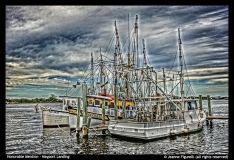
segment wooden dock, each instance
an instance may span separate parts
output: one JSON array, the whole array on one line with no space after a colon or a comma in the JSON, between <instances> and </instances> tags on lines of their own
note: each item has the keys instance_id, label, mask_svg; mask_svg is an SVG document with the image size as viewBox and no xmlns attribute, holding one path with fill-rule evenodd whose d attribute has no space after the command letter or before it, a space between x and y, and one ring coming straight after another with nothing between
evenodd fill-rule
<instances>
[{"instance_id":1,"label":"wooden dock","mask_svg":"<svg viewBox=\"0 0 234 160\"><path fill-rule=\"evenodd\" d=\"M217 116L213 115L215 116L207 116L206 119L229 119L229 117L227 116Z\"/></svg>"}]
</instances>

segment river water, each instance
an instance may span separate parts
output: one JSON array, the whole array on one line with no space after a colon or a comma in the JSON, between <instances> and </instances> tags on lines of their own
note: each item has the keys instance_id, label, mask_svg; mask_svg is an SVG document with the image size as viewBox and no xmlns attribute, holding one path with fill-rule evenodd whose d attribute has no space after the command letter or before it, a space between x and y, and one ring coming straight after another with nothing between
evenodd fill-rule
<instances>
[{"instance_id":1,"label":"river water","mask_svg":"<svg viewBox=\"0 0 234 160\"><path fill-rule=\"evenodd\" d=\"M34 108L35 104L6 104L5 121L5 154L54 154L69 154L73 155L88 154L106 154L111 155L122 154L126 155L143 154L154 154L158 155L165 154L219 154L229 155L229 119L214 119L212 125L207 125L206 121L202 130L194 133L150 141L144 141L123 139L106 135L97 134L94 132L89 134L88 140L81 137L77 138L75 133L70 131L70 127L52 128L43 128L42 123L41 110L37 114ZM229 115L228 100L211 100L211 105L213 109L213 115ZM41 106L51 107L53 109L61 109L63 104L53 103L49 104L38 104ZM207 110L207 101L203 100L203 109Z\"/></svg>"}]
</instances>

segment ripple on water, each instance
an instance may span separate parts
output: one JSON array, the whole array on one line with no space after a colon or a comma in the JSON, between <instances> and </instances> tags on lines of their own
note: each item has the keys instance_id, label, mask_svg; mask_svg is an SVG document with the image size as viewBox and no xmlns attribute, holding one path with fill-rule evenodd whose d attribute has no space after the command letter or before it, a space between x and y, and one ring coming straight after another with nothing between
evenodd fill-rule
<instances>
[{"instance_id":1,"label":"ripple on water","mask_svg":"<svg viewBox=\"0 0 234 160\"><path fill-rule=\"evenodd\" d=\"M6 105L6 126L5 133L6 144L6 154L124 154L128 155L141 154L228 154L229 145L228 147L229 128L228 120L213 120L213 126L204 126L202 130L193 134L176 136L173 138L169 138L169 137L157 140L146 142L131 140L121 140L123 139L109 136L98 136L90 133L88 140L84 140L81 138L76 138L75 133L69 134L70 130L69 127L55 128L42 128L41 113L35 113L34 108L35 104L28 104L24 105L20 104L21 105ZM212 102L213 113L219 113L228 115L228 104L224 104L220 102L215 105L216 102ZM61 109L61 104L42 104L55 109ZM206 108L205 104L203 108Z\"/></svg>"}]
</instances>

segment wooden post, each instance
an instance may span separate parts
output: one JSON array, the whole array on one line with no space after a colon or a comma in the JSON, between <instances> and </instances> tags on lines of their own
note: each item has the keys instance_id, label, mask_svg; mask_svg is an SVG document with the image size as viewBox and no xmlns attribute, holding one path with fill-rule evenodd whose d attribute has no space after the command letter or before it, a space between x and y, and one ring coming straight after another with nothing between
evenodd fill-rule
<instances>
[{"instance_id":1,"label":"wooden post","mask_svg":"<svg viewBox=\"0 0 234 160\"><path fill-rule=\"evenodd\" d=\"M123 111L122 115L122 119L125 119L126 111L126 100L124 98L122 102Z\"/></svg>"},{"instance_id":2,"label":"wooden post","mask_svg":"<svg viewBox=\"0 0 234 160\"><path fill-rule=\"evenodd\" d=\"M160 109L159 106L160 108L159 103L159 98L156 98L156 113L155 111L156 116L155 117L157 122L158 120L158 118L160 113ZM157 96L158 96L158 95L157 94Z\"/></svg>"},{"instance_id":3,"label":"wooden post","mask_svg":"<svg viewBox=\"0 0 234 160\"><path fill-rule=\"evenodd\" d=\"M91 117L87 117L87 128L89 128L91 123Z\"/></svg>"},{"instance_id":4,"label":"wooden post","mask_svg":"<svg viewBox=\"0 0 234 160\"><path fill-rule=\"evenodd\" d=\"M102 124L105 124L105 99L103 99L102 102Z\"/></svg>"},{"instance_id":5,"label":"wooden post","mask_svg":"<svg viewBox=\"0 0 234 160\"><path fill-rule=\"evenodd\" d=\"M80 111L81 99L82 98L78 97L77 111L77 117L76 130L77 136L79 136L80 126Z\"/></svg>"},{"instance_id":6,"label":"wooden post","mask_svg":"<svg viewBox=\"0 0 234 160\"><path fill-rule=\"evenodd\" d=\"M84 83L82 85L82 91L83 105L83 124L82 126L83 138L86 137L88 137L87 121L87 99L86 101L87 97L86 98L87 94L87 85L88 84Z\"/></svg>"},{"instance_id":7,"label":"wooden post","mask_svg":"<svg viewBox=\"0 0 234 160\"><path fill-rule=\"evenodd\" d=\"M199 95L199 103L200 109L202 112L202 95Z\"/></svg>"},{"instance_id":8,"label":"wooden post","mask_svg":"<svg viewBox=\"0 0 234 160\"><path fill-rule=\"evenodd\" d=\"M208 115L211 116L212 116L211 106L210 99L210 95L207 95L208 109L208 113L209 111Z\"/></svg>"},{"instance_id":9,"label":"wooden post","mask_svg":"<svg viewBox=\"0 0 234 160\"><path fill-rule=\"evenodd\" d=\"M151 101L151 97L150 100L150 111L151 109L150 113L151 111L150 122L153 122L153 110Z\"/></svg>"}]
</instances>

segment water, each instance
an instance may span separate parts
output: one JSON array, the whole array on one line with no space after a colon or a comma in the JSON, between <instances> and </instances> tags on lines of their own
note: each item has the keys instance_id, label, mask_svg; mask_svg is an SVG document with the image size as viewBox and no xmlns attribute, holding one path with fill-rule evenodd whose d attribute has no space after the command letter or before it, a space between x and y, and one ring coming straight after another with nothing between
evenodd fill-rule
<instances>
[{"instance_id":1,"label":"water","mask_svg":"<svg viewBox=\"0 0 234 160\"><path fill-rule=\"evenodd\" d=\"M125 140L107 135L98 135L94 133L90 134L88 139L81 138L77 138L74 132L70 132L69 127L55 128L42 128L41 110L37 114L34 108L35 104L7 104L5 118L6 116L5 141L5 153L8 154L106 154L110 155L117 154L179 154L229 154L229 124L227 119L214 119L212 126L206 125L206 123L201 131L195 133L165 138L147 142L138 140ZM213 109L213 115L228 115L229 112L228 107L228 100L212 100L211 105ZM61 109L63 104L39 104L40 107L45 105L54 109ZM203 101L203 109L207 110L207 101Z\"/></svg>"}]
</instances>

